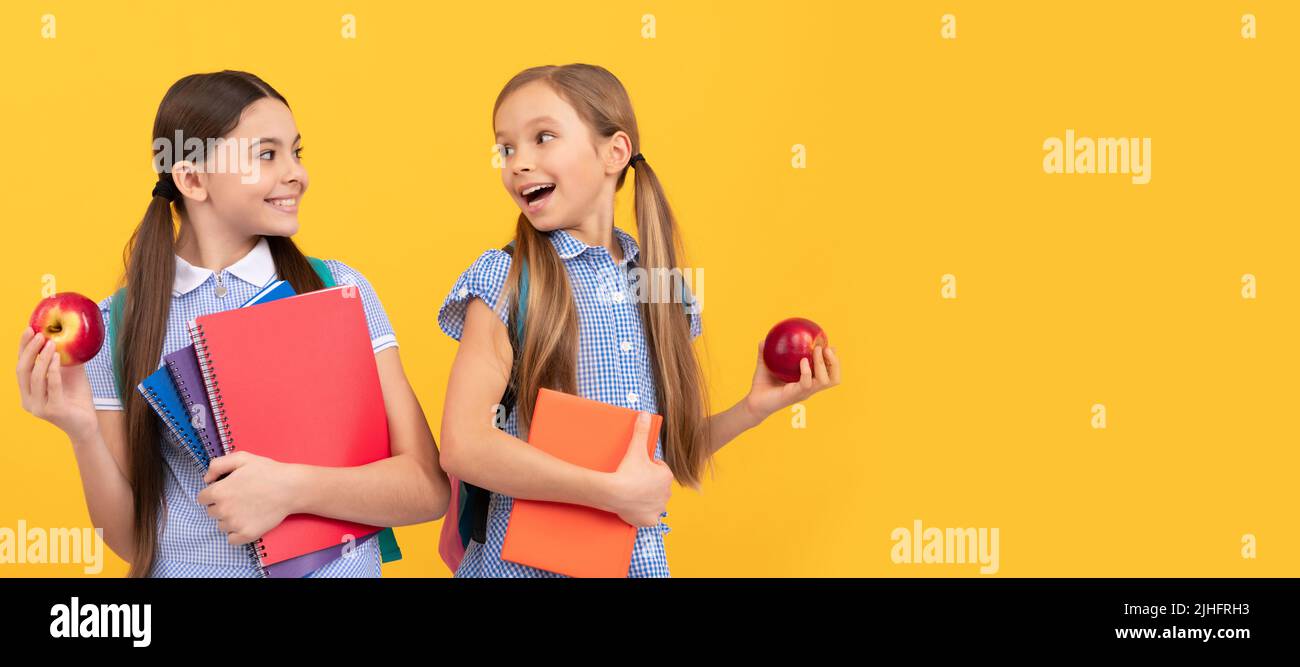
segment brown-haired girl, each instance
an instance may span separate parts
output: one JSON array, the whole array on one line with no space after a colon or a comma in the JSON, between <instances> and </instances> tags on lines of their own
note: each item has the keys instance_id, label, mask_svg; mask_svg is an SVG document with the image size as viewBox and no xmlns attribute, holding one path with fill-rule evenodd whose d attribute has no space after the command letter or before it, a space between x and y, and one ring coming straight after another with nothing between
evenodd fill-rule
<instances>
[{"instance_id":1,"label":"brown-haired girl","mask_svg":"<svg viewBox=\"0 0 1300 667\"><path fill-rule=\"evenodd\" d=\"M290 238L299 228L297 213L308 183L297 125L284 97L259 78L245 72L227 71L182 77L168 90L158 109L153 129L155 165L159 172L146 213L130 239L125 254L126 299L119 331L85 367L62 367L52 345L25 329L20 345L17 373L24 408L62 429L71 439L91 519L111 549L131 564L131 576L254 577L262 573L247 546L295 512L382 526L394 526L434 520L445 512L449 489L427 421L404 375L393 333L377 295L363 275L339 261L325 261L336 283L355 285L362 299L378 367L389 426L391 458L349 469L286 464L242 451L213 459L207 473L162 436L157 419L135 386L161 365L163 356L190 344L186 323L199 316L238 307L274 279L286 279L298 294L323 288L322 279ZM381 553L372 538L313 572L309 576L379 577ZM99 303L107 327L112 297Z\"/></svg>"},{"instance_id":2,"label":"brown-haired girl","mask_svg":"<svg viewBox=\"0 0 1300 667\"><path fill-rule=\"evenodd\" d=\"M840 365L831 349L816 349L812 365L804 359L800 381L785 384L771 374L759 359L750 392L729 409L710 416L705 383L691 341L702 332L700 316L689 295L679 300L661 297L684 291L637 289L628 282L682 267L678 228L658 178L643 153L629 95L615 76L599 66L575 64L529 68L508 81L495 102L493 122L503 161L502 183L520 209L511 250L485 251L458 279L439 311L440 328L460 343L450 376L442 427L443 465L452 476L491 491L485 541L470 541L456 576L541 577L561 575L500 559L501 549L514 497L579 504L613 512L638 529L628 576L669 576L661 523L673 480L697 488L713 453L778 410L840 382ZM606 474L577 466L530 447L523 440L539 388L545 387L644 412L618 471ZM634 173L637 240L614 225L614 197L631 168ZM508 329L518 305L521 272L528 275L523 339L512 344ZM648 411L665 416L653 461L644 454ZM489 418L512 379L516 405L499 431Z\"/></svg>"}]
</instances>

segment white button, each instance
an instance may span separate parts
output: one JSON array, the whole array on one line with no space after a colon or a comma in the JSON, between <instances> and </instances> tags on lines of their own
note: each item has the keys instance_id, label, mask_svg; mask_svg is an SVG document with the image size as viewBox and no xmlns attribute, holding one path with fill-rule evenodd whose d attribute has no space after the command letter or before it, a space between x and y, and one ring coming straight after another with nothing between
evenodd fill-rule
<instances>
[{"instance_id":1,"label":"white button","mask_svg":"<svg viewBox=\"0 0 1300 667\"><path fill-rule=\"evenodd\" d=\"M638 394L634 391L630 391L627 395L627 400L630 405L636 405L639 398Z\"/></svg>"},{"instance_id":2,"label":"white button","mask_svg":"<svg viewBox=\"0 0 1300 667\"><path fill-rule=\"evenodd\" d=\"M463 298L469 295L469 291L466 287L462 287L458 292L459 297Z\"/></svg>"},{"instance_id":3,"label":"white button","mask_svg":"<svg viewBox=\"0 0 1300 667\"><path fill-rule=\"evenodd\" d=\"M617 291L612 294L613 300L617 303L623 303L625 296L623 291Z\"/></svg>"},{"instance_id":4,"label":"white button","mask_svg":"<svg viewBox=\"0 0 1300 667\"><path fill-rule=\"evenodd\" d=\"M620 344L620 349L624 352L630 352L633 346L631 342L627 341L622 341Z\"/></svg>"}]
</instances>

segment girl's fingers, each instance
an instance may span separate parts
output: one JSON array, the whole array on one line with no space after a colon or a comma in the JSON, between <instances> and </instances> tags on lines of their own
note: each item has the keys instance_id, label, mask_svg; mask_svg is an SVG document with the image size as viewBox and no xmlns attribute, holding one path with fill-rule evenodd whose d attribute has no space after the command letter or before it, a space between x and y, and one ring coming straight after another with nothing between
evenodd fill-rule
<instances>
[{"instance_id":1,"label":"girl's fingers","mask_svg":"<svg viewBox=\"0 0 1300 667\"><path fill-rule=\"evenodd\" d=\"M43 336L30 336L24 335L25 343L20 352L17 368L17 376L20 388L24 394L29 393L34 360L45 341ZM30 327L24 331L31 332Z\"/></svg>"},{"instance_id":2,"label":"girl's fingers","mask_svg":"<svg viewBox=\"0 0 1300 667\"><path fill-rule=\"evenodd\" d=\"M835 355L833 348L826 348L825 352L826 362L826 366L830 375L830 380L832 384L837 385L840 383L840 377L841 367Z\"/></svg>"},{"instance_id":3,"label":"girl's fingers","mask_svg":"<svg viewBox=\"0 0 1300 667\"><path fill-rule=\"evenodd\" d=\"M46 401L46 380L51 359L54 353L54 343L50 340L42 349L33 366L30 377L30 390L33 401L43 405Z\"/></svg>"},{"instance_id":4,"label":"girl's fingers","mask_svg":"<svg viewBox=\"0 0 1300 667\"><path fill-rule=\"evenodd\" d=\"M24 327L21 335L18 349L20 356L30 341L30 340L36 333L29 327Z\"/></svg>"},{"instance_id":5,"label":"girl's fingers","mask_svg":"<svg viewBox=\"0 0 1300 667\"><path fill-rule=\"evenodd\" d=\"M46 380L48 396L48 402L56 403L62 400L61 356L57 353L52 356Z\"/></svg>"},{"instance_id":6,"label":"girl's fingers","mask_svg":"<svg viewBox=\"0 0 1300 667\"><path fill-rule=\"evenodd\" d=\"M812 371L811 366L807 358L800 358L800 364L801 374L799 382L800 387L805 390L811 389L813 385Z\"/></svg>"},{"instance_id":7,"label":"girl's fingers","mask_svg":"<svg viewBox=\"0 0 1300 667\"><path fill-rule=\"evenodd\" d=\"M829 381L827 368L825 363L824 354L824 348L819 346L814 349L814 377L819 385L826 385Z\"/></svg>"}]
</instances>

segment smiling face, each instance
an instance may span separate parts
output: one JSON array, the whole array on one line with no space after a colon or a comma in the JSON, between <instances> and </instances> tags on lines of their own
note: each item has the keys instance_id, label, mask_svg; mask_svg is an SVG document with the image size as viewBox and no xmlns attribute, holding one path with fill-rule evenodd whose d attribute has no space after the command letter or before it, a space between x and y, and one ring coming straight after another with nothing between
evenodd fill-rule
<instances>
[{"instance_id":1,"label":"smiling face","mask_svg":"<svg viewBox=\"0 0 1300 667\"><path fill-rule=\"evenodd\" d=\"M249 235L291 236L298 231L298 207L308 184L307 173L301 162L301 139L292 114L284 102L267 96L251 104L244 110L236 127L224 137L241 153L237 164L233 158L226 163L247 166L256 162L256 172L249 168L220 168L215 156L207 156L206 173L202 176L210 204L217 217Z\"/></svg>"},{"instance_id":2,"label":"smiling face","mask_svg":"<svg viewBox=\"0 0 1300 667\"><path fill-rule=\"evenodd\" d=\"M612 187L591 131L572 106L543 81L534 81L520 87L503 100L494 116L494 127L504 162L502 177L505 188L534 227L543 232L577 226L607 198L612 204Z\"/></svg>"}]
</instances>

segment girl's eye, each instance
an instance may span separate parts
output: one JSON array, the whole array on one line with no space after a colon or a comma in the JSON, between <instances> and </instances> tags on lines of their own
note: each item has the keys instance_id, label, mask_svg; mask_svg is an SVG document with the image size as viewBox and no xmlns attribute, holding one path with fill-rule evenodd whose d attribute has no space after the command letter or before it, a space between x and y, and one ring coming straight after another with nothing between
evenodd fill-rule
<instances>
[{"instance_id":1,"label":"girl's eye","mask_svg":"<svg viewBox=\"0 0 1300 667\"><path fill-rule=\"evenodd\" d=\"M275 151L272 149L268 149L263 151L259 154L259 158L264 159L274 159Z\"/></svg>"},{"instance_id":2,"label":"girl's eye","mask_svg":"<svg viewBox=\"0 0 1300 667\"><path fill-rule=\"evenodd\" d=\"M302 159L303 155L303 150L302 148L299 148L295 149L295 157L300 160Z\"/></svg>"},{"instance_id":3,"label":"girl's eye","mask_svg":"<svg viewBox=\"0 0 1300 667\"><path fill-rule=\"evenodd\" d=\"M508 157L512 155L514 151L513 147L502 145L499 148L499 152L502 158Z\"/></svg>"},{"instance_id":4,"label":"girl's eye","mask_svg":"<svg viewBox=\"0 0 1300 667\"><path fill-rule=\"evenodd\" d=\"M548 132L543 132L538 135L538 143L544 143L549 140L555 138L555 136Z\"/></svg>"}]
</instances>

